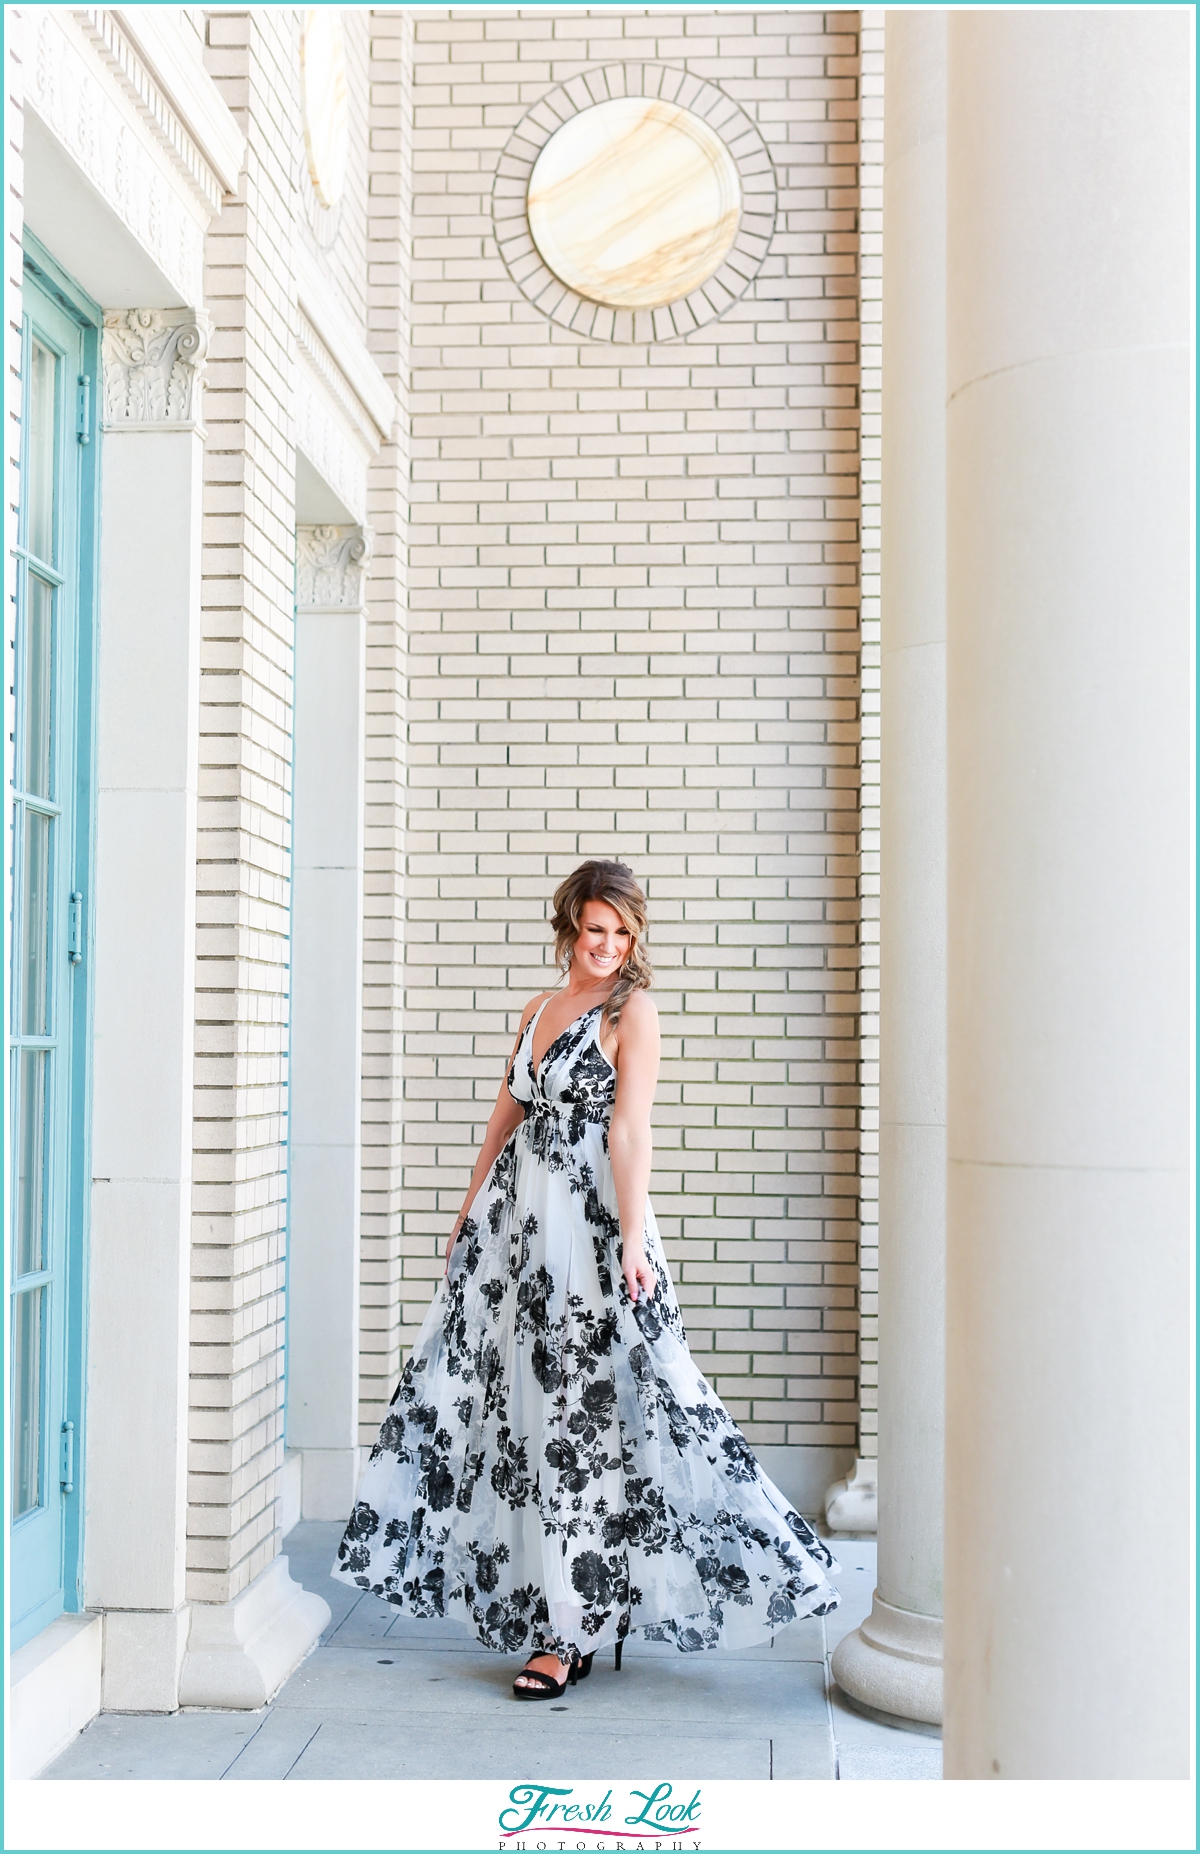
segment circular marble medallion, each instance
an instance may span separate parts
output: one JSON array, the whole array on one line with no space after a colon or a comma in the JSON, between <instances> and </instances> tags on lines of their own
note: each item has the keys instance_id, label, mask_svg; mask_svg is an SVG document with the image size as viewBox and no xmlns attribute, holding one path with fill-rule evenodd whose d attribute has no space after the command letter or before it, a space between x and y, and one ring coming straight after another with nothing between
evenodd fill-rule
<instances>
[{"instance_id":1,"label":"circular marble medallion","mask_svg":"<svg viewBox=\"0 0 1200 1854\"><path fill-rule=\"evenodd\" d=\"M528 226L539 254L556 277L583 298L618 309L649 309L672 304L698 288L720 268L737 236L743 196L737 164L724 141L706 121L686 108L656 97L626 96L603 101L576 114L548 139L534 163L527 191Z\"/></svg>"},{"instance_id":2,"label":"circular marble medallion","mask_svg":"<svg viewBox=\"0 0 1200 1854\"><path fill-rule=\"evenodd\" d=\"M348 93L343 32L339 9L328 4L304 9L300 46L302 115L308 171L319 204L329 209L337 205L343 188L348 150Z\"/></svg>"}]
</instances>

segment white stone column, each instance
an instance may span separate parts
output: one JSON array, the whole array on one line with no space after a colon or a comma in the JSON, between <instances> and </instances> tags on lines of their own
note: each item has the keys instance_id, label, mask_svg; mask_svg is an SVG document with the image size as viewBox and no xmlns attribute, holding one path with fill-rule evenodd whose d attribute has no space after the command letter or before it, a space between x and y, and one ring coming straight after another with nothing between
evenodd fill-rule
<instances>
[{"instance_id":1,"label":"white stone column","mask_svg":"<svg viewBox=\"0 0 1200 1854\"><path fill-rule=\"evenodd\" d=\"M878 1581L870 1618L838 1646L832 1665L840 1687L858 1705L932 1726L941 1721L943 1434L946 1110L945 313L946 159L946 13L888 10L884 166L881 886Z\"/></svg>"},{"instance_id":2,"label":"white stone column","mask_svg":"<svg viewBox=\"0 0 1200 1854\"><path fill-rule=\"evenodd\" d=\"M106 1611L103 1704L108 1710L173 1710L187 1631L185 1575L189 1240L191 1214L202 431L197 421L208 324L188 311L134 311L107 315L103 335L101 530L99 601L91 1211L85 1479L85 1603Z\"/></svg>"},{"instance_id":3,"label":"white stone column","mask_svg":"<svg viewBox=\"0 0 1200 1854\"><path fill-rule=\"evenodd\" d=\"M308 526L298 528L292 923L292 981L289 1085L290 1163L288 1278L287 1443L302 1456L301 1516L311 1519L343 1519L350 1512L358 1477L363 903L364 833L365 574L369 538L360 527Z\"/></svg>"},{"instance_id":4,"label":"white stone column","mask_svg":"<svg viewBox=\"0 0 1200 1854\"><path fill-rule=\"evenodd\" d=\"M1189 1758L1188 1408L1189 564L1190 20L1179 10L950 11L948 109L949 1124L947 1325L946 1776L960 1780L1186 1777Z\"/></svg>"}]
</instances>

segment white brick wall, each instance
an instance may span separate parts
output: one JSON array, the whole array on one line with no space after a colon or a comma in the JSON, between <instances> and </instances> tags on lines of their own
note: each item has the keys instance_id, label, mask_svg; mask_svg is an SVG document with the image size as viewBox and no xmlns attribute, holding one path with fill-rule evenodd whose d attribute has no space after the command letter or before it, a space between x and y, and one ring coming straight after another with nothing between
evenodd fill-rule
<instances>
[{"instance_id":1,"label":"white brick wall","mask_svg":"<svg viewBox=\"0 0 1200 1854\"><path fill-rule=\"evenodd\" d=\"M204 521L198 899L196 1104L188 1595L196 1600L227 1601L244 1588L278 1551L278 1470L282 1462L285 1173L295 473L291 418L296 310L293 251L298 110L297 12L289 7L209 14L206 63L249 140L238 200L227 205L206 241L205 291L213 326L204 408L208 432Z\"/></svg>"},{"instance_id":2,"label":"white brick wall","mask_svg":"<svg viewBox=\"0 0 1200 1854\"><path fill-rule=\"evenodd\" d=\"M276 1552L282 1404L293 575L295 242L306 240L364 333L401 406L397 430L371 468L364 1032L361 1437L370 1441L427 1298L522 1004L549 976L545 907L553 884L585 853L627 856L650 891L665 1045L654 1190L697 1357L757 1444L855 1446L860 1286L866 1363L862 1449L872 1451L877 977L879 173L882 15L864 15L862 225L858 219L858 14L791 11L346 10L352 149L342 212L318 223L304 201L294 8L210 14L205 60L250 139L243 185L209 234L205 289L214 326L205 399L206 457L189 1549L189 1595L216 1602L236 1595ZM666 62L724 87L756 121L775 165L780 211L769 257L743 302L687 340L646 347L594 343L551 328L509 278L492 238L491 176L510 131L546 89L593 65L633 58ZM859 259L863 294L864 795L859 840ZM19 325L19 167L10 149L5 181L9 364ZM857 1202L861 1145L864 1239L859 1273Z\"/></svg>"},{"instance_id":3,"label":"white brick wall","mask_svg":"<svg viewBox=\"0 0 1200 1854\"><path fill-rule=\"evenodd\" d=\"M649 889L665 1048L653 1190L698 1360L756 1443L856 1444L858 1049L858 631L857 14L752 10L636 12L607 7L598 13L419 9L414 16L413 506L411 568L403 1260L405 1337L421 1318L523 1002L549 978L545 910L553 884L585 854L626 856ZM776 167L780 207L775 240L755 285L726 316L681 342L632 348L584 341L549 326L509 279L491 237L490 188L497 156L521 115L546 89L585 67L633 55L681 66L725 88L756 120Z\"/></svg>"}]
</instances>

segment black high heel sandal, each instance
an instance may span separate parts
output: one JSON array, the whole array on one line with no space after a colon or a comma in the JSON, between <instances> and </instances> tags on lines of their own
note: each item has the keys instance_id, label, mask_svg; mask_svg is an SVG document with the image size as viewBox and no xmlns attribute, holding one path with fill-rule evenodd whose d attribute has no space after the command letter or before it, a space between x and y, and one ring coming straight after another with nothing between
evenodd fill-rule
<instances>
[{"instance_id":1,"label":"black high heel sandal","mask_svg":"<svg viewBox=\"0 0 1200 1854\"><path fill-rule=\"evenodd\" d=\"M595 1651L591 1651L576 1663L578 1681L586 1678L591 1672ZM619 1640L615 1646L615 1654L614 1671L621 1672L622 1660L623 1640Z\"/></svg>"},{"instance_id":2,"label":"black high heel sandal","mask_svg":"<svg viewBox=\"0 0 1200 1854\"><path fill-rule=\"evenodd\" d=\"M516 1698L524 1700L540 1700L561 1697L568 1686L574 1686L581 1680L587 1678L592 1670L595 1650L584 1656L576 1656L570 1665L566 1677L560 1682L554 1681L553 1677L541 1670L536 1670L528 1666L522 1669L516 1678L532 1680L539 1684L535 1687L519 1687L514 1680L513 1691ZM623 1641L617 1641L615 1648L614 1671L621 1672Z\"/></svg>"},{"instance_id":3,"label":"black high heel sandal","mask_svg":"<svg viewBox=\"0 0 1200 1854\"><path fill-rule=\"evenodd\" d=\"M562 1681L555 1681L553 1677L544 1671L527 1666L520 1671L513 1684L513 1694L519 1700L531 1700L538 1701L561 1697L568 1685L572 1686L576 1684L581 1664L577 1655L569 1666L567 1674ZM522 1679L539 1683L533 1687L520 1687L515 1682ZM590 1671L590 1655L586 1671Z\"/></svg>"}]
</instances>

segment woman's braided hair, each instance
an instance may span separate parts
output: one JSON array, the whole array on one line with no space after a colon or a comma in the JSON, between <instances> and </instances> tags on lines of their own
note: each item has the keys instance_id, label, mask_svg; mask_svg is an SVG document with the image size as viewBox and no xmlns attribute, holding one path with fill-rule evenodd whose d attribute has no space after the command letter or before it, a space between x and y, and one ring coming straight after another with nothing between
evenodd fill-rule
<instances>
[{"instance_id":1,"label":"woman's braided hair","mask_svg":"<svg viewBox=\"0 0 1200 1854\"><path fill-rule=\"evenodd\" d=\"M555 958L561 972L566 973L578 935L583 907L590 900L603 901L616 910L630 935L630 948L602 1012L604 1022L616 1026L625 1003L635 990L650 988L654 972L642 943L648 927L647 900L628 866L618 861L590 860L579 865L554 892L551 925L555 934Z\"/></svg>"}]
</instances>

